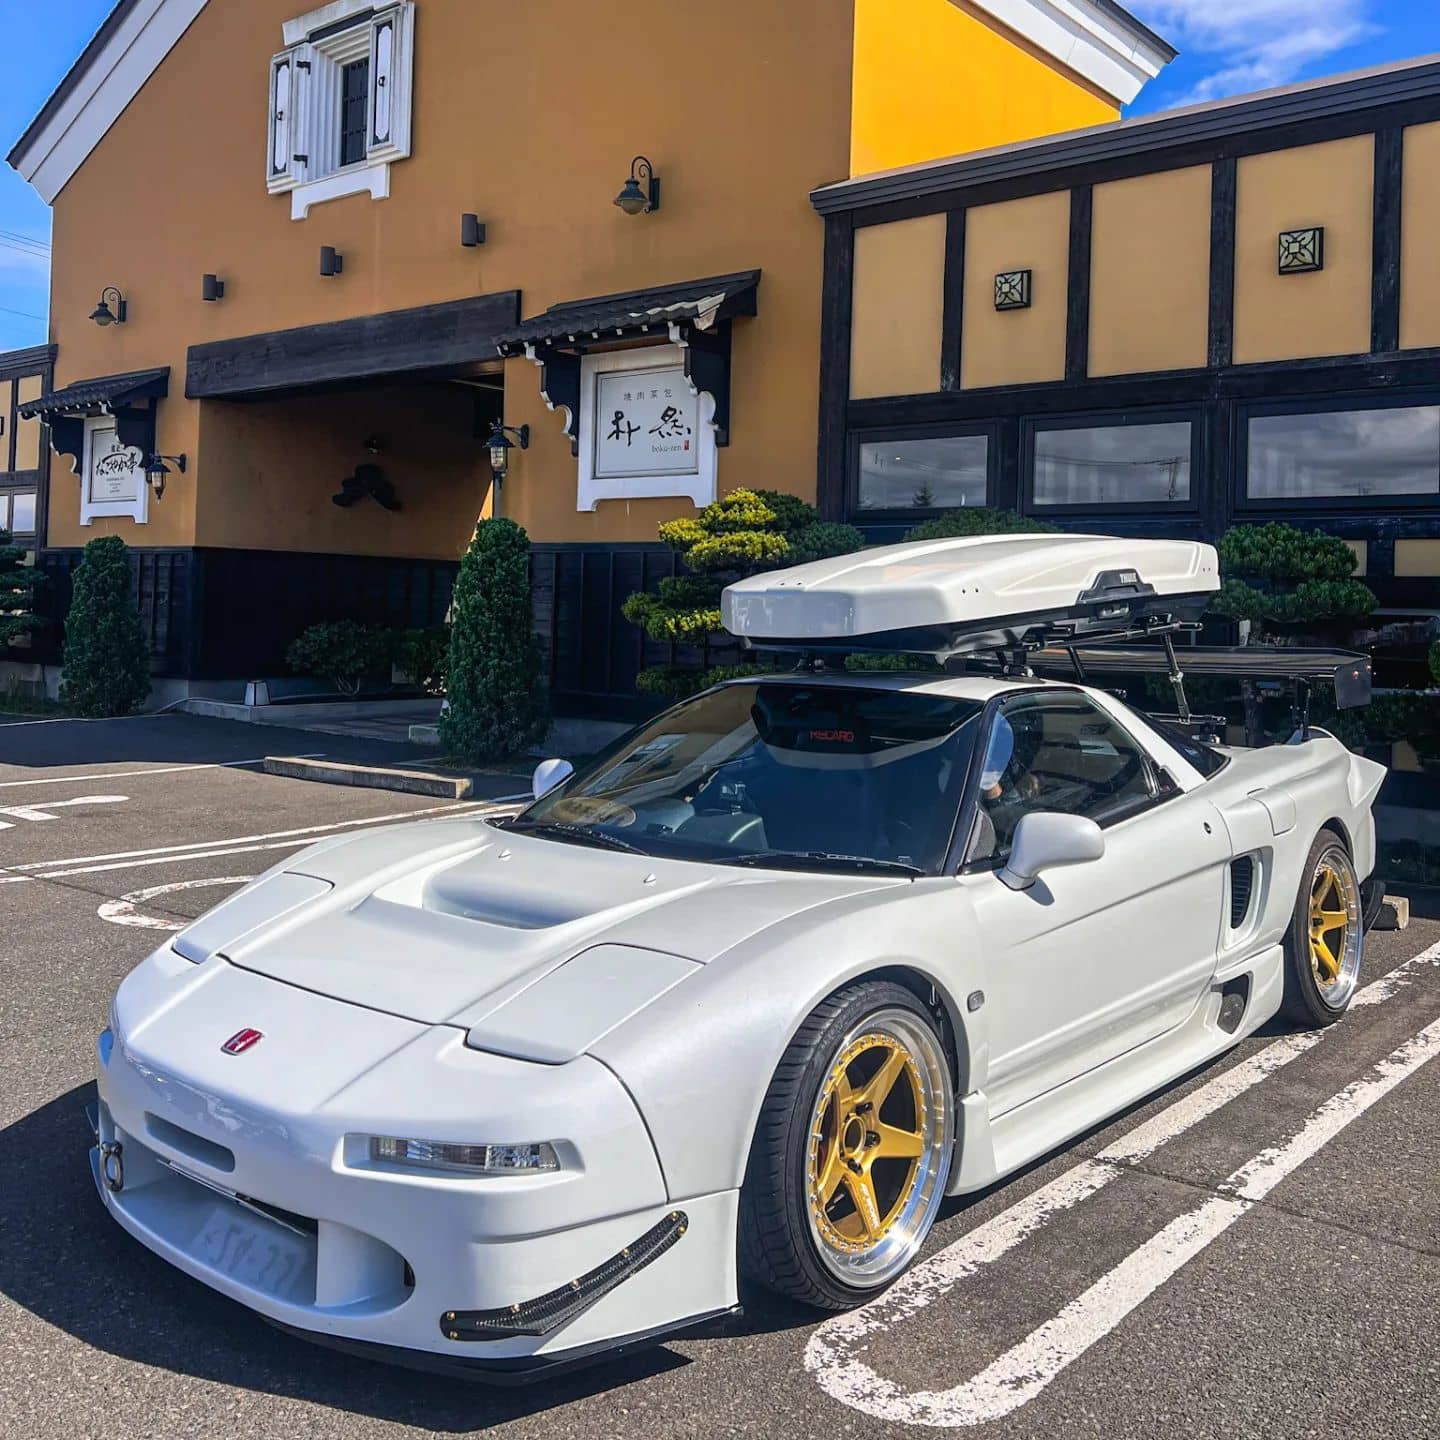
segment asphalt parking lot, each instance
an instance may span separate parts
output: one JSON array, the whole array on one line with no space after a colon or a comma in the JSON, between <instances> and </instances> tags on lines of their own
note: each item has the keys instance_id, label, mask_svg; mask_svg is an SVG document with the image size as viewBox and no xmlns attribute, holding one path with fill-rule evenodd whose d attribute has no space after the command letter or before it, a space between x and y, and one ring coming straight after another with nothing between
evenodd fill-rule
<instances>
[{"instance_id":1,"label":"asphalt parking lot","mask_svg":"<svg viewBox=\"0 0 1440 1440\"><path fill-rule=\"evenodd\" d=\"M168 933L310 838L455 808L440 801L267 777L254 762L268 752L394 759L394 748L178 717L0 726L0 1437L391 1436L486 1431L512 1437L906 1435L948 1428L987 1437L1430 1437L1440 1432L1440 924L1419 920L1405 933L1372 936L1361 997L1344 1024L1316 1036L1273 1025L1229 1055L991 1192L948 1205L919 1269L867 1312L826 1322L759 1298L723 1330L525 1390L495 1391L342 1357L289 1338L152 1257L107 1220L91 1188L83 1107L91 1097L92 1046L116 982Z\"/></svg>"}]
</instances>

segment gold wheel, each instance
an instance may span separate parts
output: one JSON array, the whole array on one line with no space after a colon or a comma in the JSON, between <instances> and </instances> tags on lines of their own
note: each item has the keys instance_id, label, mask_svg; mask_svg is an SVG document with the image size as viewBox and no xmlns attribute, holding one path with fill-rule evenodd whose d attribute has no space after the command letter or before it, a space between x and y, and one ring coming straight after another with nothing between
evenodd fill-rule
<instances>
[{"instance_id":1,"label":"gold wheel","mask_svg":"<svg viewBox=\"0 0 1440 1440\"><path fill-rule=\"evenodd\" d=\"M1330 864L1322 863L1317 869L1312 885L1310 904L1310 953L1312 969L1322 992L1332 989L1341 979L1351 918L1340 876Z\"/></svg>"},{"instance_id":2,"label":"gold wheel","mask_svg":"<svg viewBox=\"0 0 1440 1440\"><path fill-rule=\"evenodd\" d=\"M806 1203L813 1236L829 1268L848 1277L882 1281L903 1269L925 1236L944 1188L935 1182L948 1166L949 1118L945 1113L944 1057L932 1033L898 1010L873 1017L845 1038L833 1057L812 1111L806 1154Z\"/></svg>"}]
</instances>

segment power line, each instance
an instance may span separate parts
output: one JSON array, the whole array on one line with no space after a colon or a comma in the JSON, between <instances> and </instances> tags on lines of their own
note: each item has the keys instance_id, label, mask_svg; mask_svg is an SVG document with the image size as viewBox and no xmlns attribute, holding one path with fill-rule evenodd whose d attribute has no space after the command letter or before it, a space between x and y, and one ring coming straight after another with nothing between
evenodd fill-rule
<instances>
[{"instance_id":1,"label":"power line","mask_svg":"<svg viewBox=\"0 0 1440 1440\"><path fill-rule=\"evenodd\" d=\"M49 251L36 250L0 238L0 247L7 248L32 258L37 258L47 262L52 258Z\"/></svg>"},{"instance_id":2,"label":"power line","mask_svg":"<svg viewBox=\"0 0 1440 1440\"><path fill-rule=\"evenodd\" d=\"M47 317L17 310L9 307L0 306L0 312L34 320L44 322Z\"/></svg>"},{"instance_id":3,"label":"power line","mask_svg":"<svg viewBox=\"0 0 1440 1440\"><path fill-rule=\"evenodd\" d=\"M0 236L48 252L52 249L51 243L39 237L17 232L9 231L8 229L0 228Z\"/></svg>"}]
</instances>

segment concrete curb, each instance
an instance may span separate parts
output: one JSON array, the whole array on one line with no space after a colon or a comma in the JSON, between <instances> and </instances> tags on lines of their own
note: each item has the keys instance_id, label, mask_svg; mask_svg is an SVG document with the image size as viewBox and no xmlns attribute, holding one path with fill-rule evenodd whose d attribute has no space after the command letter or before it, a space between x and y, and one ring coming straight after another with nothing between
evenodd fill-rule
<instances>
[{"instance_id":1,"label":"concrete curb","mask_svg":"<svg viewBox=\"0 0 1440 1440\"><path fill-rule=\"evenodd\" d=\"M310 781L385 790L457 800L471 798L474 786L471 778L294 757L270 756L264 760L264 771L269 774Z\"/></svg>"}]
</instances>

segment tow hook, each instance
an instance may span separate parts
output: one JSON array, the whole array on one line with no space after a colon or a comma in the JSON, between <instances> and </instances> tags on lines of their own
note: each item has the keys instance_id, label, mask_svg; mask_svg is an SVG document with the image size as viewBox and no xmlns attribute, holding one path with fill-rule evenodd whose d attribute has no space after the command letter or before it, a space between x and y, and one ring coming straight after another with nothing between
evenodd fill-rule
<instances>
[{"instance_id":1,"label":"tow hook","mask_svg":"<svg viewBox=\"0 0 1440 1440\"><path fill-rule=\"evenodd\" d=\"M124 1170L122 1146L119 1142L104 1142L100 1148L102 1178L107 1189L114 1193L119 1193L124 1187Z\"/></svg>"}]
</instances>

